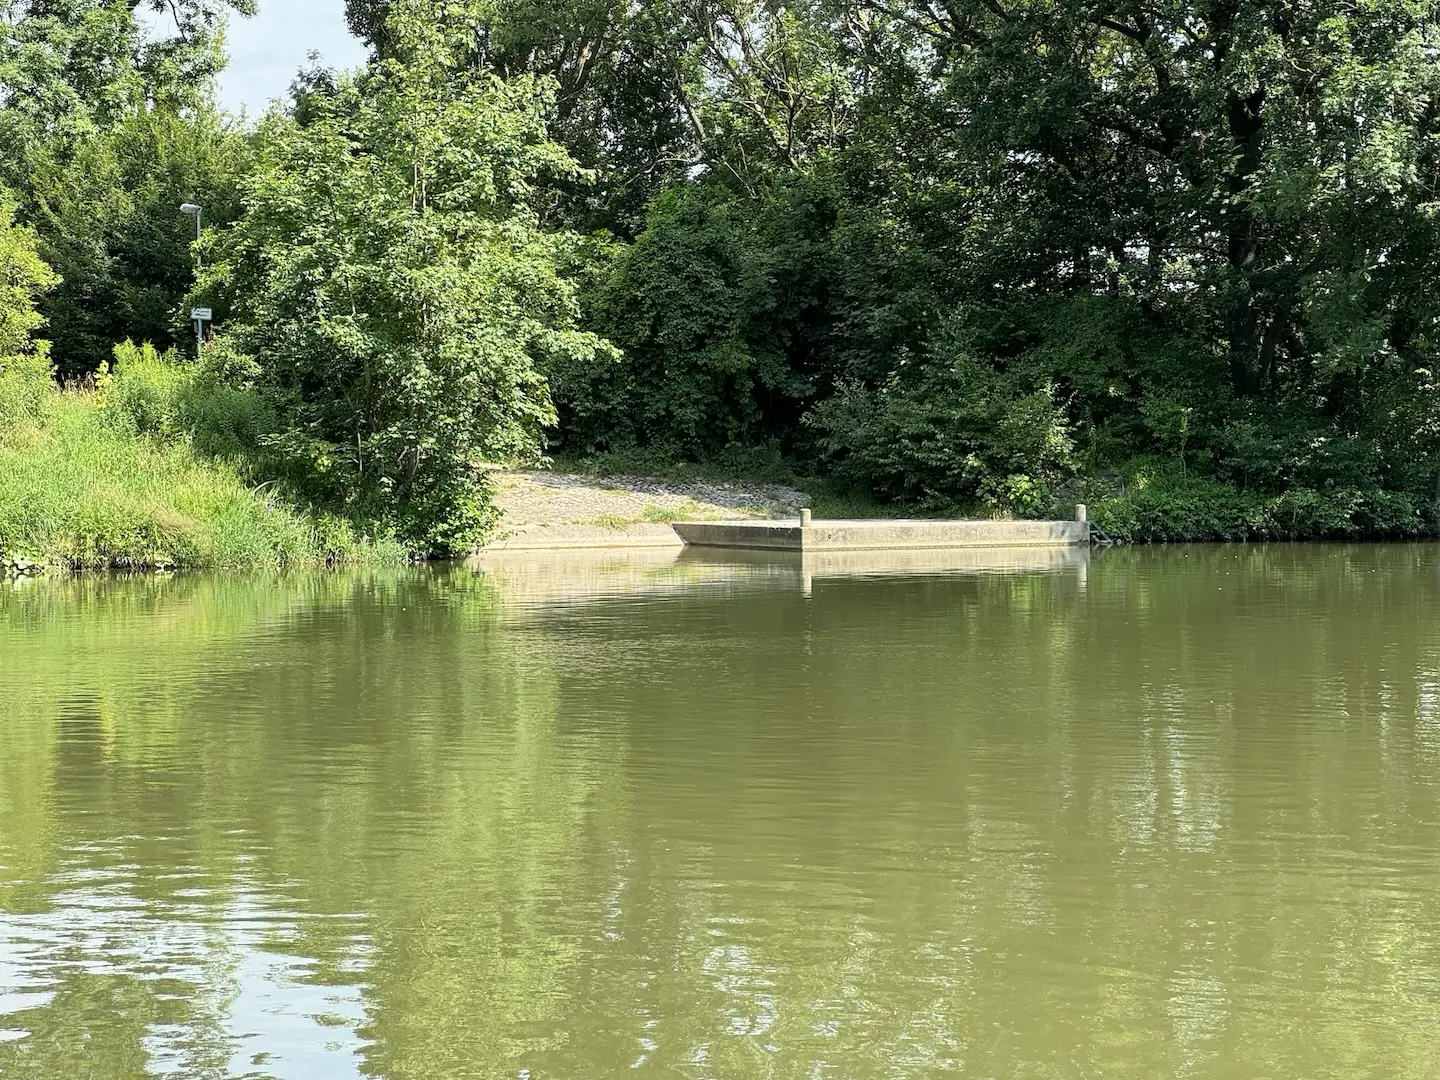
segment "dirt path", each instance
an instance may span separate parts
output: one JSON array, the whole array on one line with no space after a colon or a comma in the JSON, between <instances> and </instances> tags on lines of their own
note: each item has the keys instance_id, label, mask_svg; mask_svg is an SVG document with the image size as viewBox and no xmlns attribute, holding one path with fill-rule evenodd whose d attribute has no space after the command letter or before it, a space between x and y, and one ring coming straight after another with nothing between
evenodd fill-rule
<instances>
[{"instance_id":1,"label":"dirt path","mask_svg":"<svg viewBox=\"0 0 1440 1080\"><path fill-rule=\"evenodd\" d=\"M707 482L684 482L622 476L593 477L533 470L500 470L491 474L497 485L496 502L504 514L501 533L488 549L537 549L579 547L675 547L681 544L669 523L678 520L714 520L742 517L780 517L795 514L807 498L798 490L777 485L742 486Z\"/></svg>"}]
</instances>

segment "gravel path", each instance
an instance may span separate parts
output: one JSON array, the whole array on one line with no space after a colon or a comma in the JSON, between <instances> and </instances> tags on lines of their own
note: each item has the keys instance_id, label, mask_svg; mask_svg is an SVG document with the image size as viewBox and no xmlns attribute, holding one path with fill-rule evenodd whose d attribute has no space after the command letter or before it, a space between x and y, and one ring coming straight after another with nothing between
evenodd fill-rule
<instances>
[{"instance_id":1,"label":"gravel path","mask_svg":"<svg viewBox=\"0 0 1440 1080\"><path fill-rule=\"evenodd\" d=\"M491 474L496 483L496 502L504 515L501 533L490 549L532 549L582 547L673 547L681 544L669 523L676 520L719 520L728 518L793 516L805 502L807 496L795 489L777 485L733 485L710 482L680 482L628 476L593 477L533 470L498 470Z\"/></svg>"}]
</instances>

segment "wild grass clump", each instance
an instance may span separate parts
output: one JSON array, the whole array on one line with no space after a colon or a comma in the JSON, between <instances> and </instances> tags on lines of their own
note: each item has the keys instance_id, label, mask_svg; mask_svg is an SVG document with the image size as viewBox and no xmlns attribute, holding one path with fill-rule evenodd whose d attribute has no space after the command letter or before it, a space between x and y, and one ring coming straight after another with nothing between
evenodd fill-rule
<instances>
[{"instance_id":1,"label":"wild grass clump","mask_svg":"<svg viewBox=\"0 0 1440 1080\"><path fill-rule=\"evenodd\" d=\"M220 567L277 567L399 557L399 551L364 541L347 523L306 513L247 483L237 465L198 453L190 436L177 430L170 415L184 380L184 371L167 371L157 362L132 379L123 369L102 378L100 390L57 390L41 357L32 361L10 362L0 374L0 562L70 569Z\"/></svg>"},{"instance_id":2,"label":"wild grass clump","mask_svg":"<svg viewBox=\"0 0 1440 1080\"><path fill-rule=\"evenodd\" d=\"M679 505L668 506L648 505L641 512L641 520L647 523L669 525L682 521L688 521L718 516L715 512L705 510L697 500L692 497L687 499Z\"/></svg>"}]
</instances>

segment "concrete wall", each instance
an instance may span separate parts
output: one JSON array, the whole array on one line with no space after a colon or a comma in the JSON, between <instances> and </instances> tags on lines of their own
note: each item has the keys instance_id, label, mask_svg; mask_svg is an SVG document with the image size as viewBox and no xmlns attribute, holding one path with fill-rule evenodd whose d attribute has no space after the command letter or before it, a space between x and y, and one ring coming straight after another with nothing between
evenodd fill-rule
<instances>
[{"instance_id":1,"label":"concrete wall","mask_svg":"<svg viewBox=\"0 0 1440 1080\"><path fill-rule=\"evenodd\" d=\"M674 530L686 544L716 547L747 548L802 551L802 532L797 521L783 522L708 522L674 523Z\"/></svg>"}]
</instances>

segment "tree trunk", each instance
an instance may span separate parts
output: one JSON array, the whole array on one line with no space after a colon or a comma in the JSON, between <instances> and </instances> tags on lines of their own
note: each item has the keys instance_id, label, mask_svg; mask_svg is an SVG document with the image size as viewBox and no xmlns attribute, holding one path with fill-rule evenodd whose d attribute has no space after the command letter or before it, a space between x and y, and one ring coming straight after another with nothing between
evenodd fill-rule
<instances>
[{"instance_id":1,"label":"tree trunk","mask_svg":"<svg viewBox=\"0 0 1440 1080\"><path fill-rule=\"evenodd\" d=\"M1225 183L1228 202L1225 213L1228 263L1231 273L1227 335L1228 357L1233 391L1240 397L1254 396L1262 389L1265 373L1260 351L1260 312L1251 282L1260 259L1260 241L1259 228L1250 199L1253 180L1261 165L1264 124L1262 115L1265 93L1262 89L1243 97L1232 92L1227 103L1227 122L1235 157Z\"/></svg>"}]
</instances>

